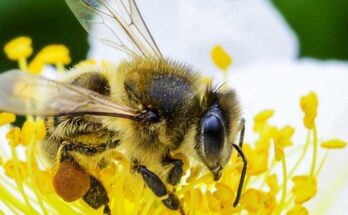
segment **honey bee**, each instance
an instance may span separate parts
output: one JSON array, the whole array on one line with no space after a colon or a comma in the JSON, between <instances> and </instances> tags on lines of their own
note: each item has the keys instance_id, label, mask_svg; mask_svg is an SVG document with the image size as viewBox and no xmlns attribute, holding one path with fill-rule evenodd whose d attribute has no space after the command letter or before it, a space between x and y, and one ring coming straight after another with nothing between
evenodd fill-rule
<instances>
[{"instance_id":1,"label":"honey bee","mask_svg":"<svg viewBox=\"0 0 348 215\"><path fill-rule=\"evenodd\" d=\"M123 1L89 0L65 0L84 28L89 31L92 24L99 25L112 33L110 38L99 35L102 42L127 54L130 58L117 65L76 67L70 70L62 80L52 80L20 71L10 71L0 75L0 110L13 112L17 114L43 116L46 124L47 138L40 146L47 157L54 163L59 163L53 182L57 194L67 201L74 201L81 198L89 205L96 209L104 206L104 214L111 214L109 206L109 197L101 181L93 175L93 171L103 167L111 162L111 155L115 150L123 152L131 163L131 171L141 176L147 186L163 203L168 209L184 211L175 192L167 187L178 185L183 174L183 161L173 157L173 153L181 153L202 163L212 174L215 180L219 180L223 168L230 158L234 147L244 161L237 194L233 206L238 205L246 171L247 160L242 150L244 131L244 121L241 117L241 110L235 90L214 87L189 66L163 57L144 21L134 0ZM240 132L239 144L235 144L238 132Z\"/></svg>"}]
</instances>

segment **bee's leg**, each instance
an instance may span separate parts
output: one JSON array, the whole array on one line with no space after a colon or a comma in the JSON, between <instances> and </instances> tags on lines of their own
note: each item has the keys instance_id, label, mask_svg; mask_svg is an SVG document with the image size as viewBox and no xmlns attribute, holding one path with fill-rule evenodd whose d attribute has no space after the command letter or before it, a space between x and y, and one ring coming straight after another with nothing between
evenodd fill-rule
<instances>
[{"instance_id":1,"label":"bee's leg","mask_svg":"<svg viewBox=\"0 0 348 215\"><path fill-rule=\"evenodd\" d=\"M92 176L90 176L90 187L86 194L83 196L83 200L90 206L95 209L97 209L104 205L104 214L109 215L111 215L111 212L109 206L109 198L106 190L102 184L99 180Z\"/></svg>"},{"instance_id":2,"label":"bee's leg","mask_svg":"<svg viewBox=\"0 0 348 215\"><path fill-rule=\"evenodd\" d=\"M88 190L90 186L90 176L74 159L74 158L69 155L65 147L62 147L60 151L61 152L60 159L60 163L57 171L53 178L53 186L57 194L63 199L68 202L71 202L81 198Z\"/></svg>"},{"instance_id":3,"label":"bee's leg","mask_svg":"<svg viewBox=\"0 0 348 215\"><path fill-rule=\"evenodd\" d=\"M74 159L69 153L69 151L77 151L81 153L84 153L88 155L94 154L105 150L107 146L103 147L104 146L99 146L99 148L95 146L94 149L92 146L81 144L75 144L64 142L62 148L61 147L60 163L67 162L72 163L75 168L76 169L85 175L89 176L89 187L87 191L83 193L83 200L90 206L95 209L97 209L104 205L104 214L111 215L111 212L109 206L109 199L106 190L100 181L93 176L85 172L85 171ZM71 180L76 180L76 178L71 178ZM61 188L64 189L69 189L67 188ZM68 178L64 180L69 180Z\"/></svg>"},{"instance_id":4,"label":"bee's leg","mask_svg":"<svg viewBox=\"0 0 348 215\"><path fill-rule=\"evenodd\" d=\"M180 159L176 159L171 157L169 151L164 157L162 160L162 165L164 166L168 165L172 165L174 166L170 169L167 180L167 183L172 185L174 186L178 184L183 174L183 163Z\"/></svg>"},{"instance_id":5,"label":"bee's leg","mask_svg":"<svg viewBox=\"0 0 348 215\"><path fill-rule=\"evenodd\" d=\"M168 192L168 191L165 185L159 177L148 169L145 166L137 164L133 166L133 170L141 175L145 183L153 192L157 197L161 198L164 205L168 208L173 210L177 210L181 209L180 204L180 202L178 198L175 194Z\"/></svg>"},{"instance_id":6,"label":"bee's leg","mask_svg":"<svg viewBox=\"0 0 348 215\"><path fill-rule=\"evenodd\" d=\"M91 145L75 142L77 143L72 143L68 141L64 141L63 144L63 149L67 152L72 151L89 156L93 156L99 153L105 152L107 150L111 149L115 149L119 144L120 140L119 139L117 140L113 140L106 143L101 144L97 145ZM64 153L64 152L63 150L61 153L61 157Z\"/></svg>"}]
</instances>

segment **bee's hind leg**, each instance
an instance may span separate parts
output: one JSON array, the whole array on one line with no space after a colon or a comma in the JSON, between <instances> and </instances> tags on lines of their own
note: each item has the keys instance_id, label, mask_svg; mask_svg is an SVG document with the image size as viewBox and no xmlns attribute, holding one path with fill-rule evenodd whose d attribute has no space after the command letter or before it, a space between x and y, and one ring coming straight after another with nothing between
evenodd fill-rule
<instances>
[{"instance_id":1,"label":"bee's hind leg","mask_svg":"<svg viewBox=\"0 0 348 215\"><path fill-rule=\"evenodd\" d=\"M104 204L104 214L107 215L111 215L111 211L109 207L109 198L107 194L107 192L102 184L99 180L92 176L90 176L90 187L86 194L83 196L83 200L90 206L95 209L97 209L103 206Z\"/></svg>"},{"instance_id":2,"label":"bee's hind leg","mask_svg":"<svg viewBox=\"0 0 348 215\"><path fill-rule=\"evenodd\" d=\"M239 146L242 150L242 148L244 141L245 125L245 120L246 119L242 118L239 125L239 130L240 134L239 141Z\"/></svg>"},{"instance_id":3,"label":"bee's hind leg","mask_svg":"<svg viewBox=\"0 0 348 215\"><path fill-rule=\"evenodd\" d=\"M162 199L162 203L168 208L172 210L181 210L179 198L173 193L169 192L168 191L165 185L160 178L146 167L142 165L135 164L132 169L133 170L137 173L141 174L142 177L145 183L152 191L156 196Z\"/></svg>"},{"instance_id":4,"label":"bee's hind leg","mask_svg":"<svg viewBox=\"0 0 348 215\"><path fill-rule=\"evenodd\" d=\"M53 182L57 194L61 196L64 200L69 202L74 201L82 197L85 202L90 206L95 209L97 209L104 206L104 215L111 215L111 211L109 207L109 198L106 190L100 181L96 178L90 174L85 171L69 153L69 151L75 151L84 152L88 154L92 152L97 152L102 149L100 148L92 150L91 147L75 144L64 142L60 151L60 165L56 175L55 176ZM80 146L84 146L81 148L75 148Z\"/></svg>"}]
</instances>

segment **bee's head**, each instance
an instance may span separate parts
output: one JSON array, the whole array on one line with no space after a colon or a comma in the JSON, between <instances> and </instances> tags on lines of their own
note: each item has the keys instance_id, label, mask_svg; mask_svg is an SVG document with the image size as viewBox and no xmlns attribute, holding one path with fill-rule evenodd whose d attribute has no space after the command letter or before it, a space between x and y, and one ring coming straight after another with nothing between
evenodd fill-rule
<instances>
[{"instance_id":1,"label":"bee's head","mask_svg":"<svg viewBox=\"0 0 348 215\"><path fill-rule=\"evenodd\" d=\"M224 93L217 93L215 92L207 94L208 98L206 111L201 118L197 128L196 143L195 148L200 159L213 174L214 176L214 180L218 180L221 175L221 171L230 158L234 141L237 131L240 118L240 109L234 91L228 91Z\"/></svg>"}]
</instances>

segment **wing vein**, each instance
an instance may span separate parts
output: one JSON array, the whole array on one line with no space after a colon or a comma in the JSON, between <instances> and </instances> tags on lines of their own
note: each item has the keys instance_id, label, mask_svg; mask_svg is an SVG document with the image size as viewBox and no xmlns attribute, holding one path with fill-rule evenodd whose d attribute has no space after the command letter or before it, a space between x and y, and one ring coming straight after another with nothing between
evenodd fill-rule
<instances>
[{"instance_id":1,"label":"wing vein","mask_svg":"<svg viewBox=\"0 0 348 215\"><path fill-rule=\"evenodd\" d=\"M97 24L100 29L103 33L97 36L97 38L107 45L122 51L131 56L141 56L147 58L155 56L162 57L162 54L159 49L144 20L135 1L133 0L66 0L69 6L84 28L91 34L93 24ZM102 20L98 22L92 21L97 19ZM104 30L109 33L104 34Z\"/></svg>"}]
</instances>

